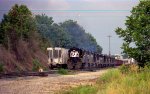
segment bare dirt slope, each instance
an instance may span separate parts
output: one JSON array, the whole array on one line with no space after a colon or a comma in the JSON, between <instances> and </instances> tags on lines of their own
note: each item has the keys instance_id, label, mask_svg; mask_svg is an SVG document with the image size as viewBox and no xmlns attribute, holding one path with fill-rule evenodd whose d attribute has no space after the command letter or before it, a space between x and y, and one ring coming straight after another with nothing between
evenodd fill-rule
<instances>
[{"instance_id":1,"label":"bare dirt slope","mask_svg":"<svg viewBox=\"0 0 150 94\"><path fill-rule=\"evenodd\" d=\"M0 79L0 94L53 94L59 91L60 90L64 89L68 89L70 87L74 87L79 85L92 84L94 83L99 76L107 71L107 69L105 70L101 70L94 72L77 72L76 74L72 75L65 75L51 74L50 73L48 77L23 77L7 79Z\"/></svg>"}]
</instances>

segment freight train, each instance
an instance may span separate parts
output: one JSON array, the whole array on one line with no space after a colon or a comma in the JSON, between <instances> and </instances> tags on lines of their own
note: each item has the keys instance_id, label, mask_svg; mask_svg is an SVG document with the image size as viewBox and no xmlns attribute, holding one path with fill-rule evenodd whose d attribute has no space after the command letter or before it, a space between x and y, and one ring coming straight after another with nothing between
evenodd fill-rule
<instances>
[{"instance_id":1,"label":"freight train","mask_svg":"<svg viewBox=\"0 0 150 94\"><path fill-rule=\"evenodd\" d=\"M114 56L110 56L102 54L92 52L84 50L77 48L74 47L69 49L57 47L54 48L50 47L51 48L47 48L48 54L48 64L50 69L56 68L60 68L77 69L91 69L107 67L118 66L123 64L123 61L115 59L115 57Z\"/></svg>"}]
</instances>

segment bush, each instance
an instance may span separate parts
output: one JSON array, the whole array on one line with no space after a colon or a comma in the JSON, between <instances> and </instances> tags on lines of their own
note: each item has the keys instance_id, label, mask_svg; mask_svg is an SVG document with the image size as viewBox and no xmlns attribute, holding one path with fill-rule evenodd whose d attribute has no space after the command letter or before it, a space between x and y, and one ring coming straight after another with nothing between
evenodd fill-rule
<instances>
[{"instance_id":1,"label":"bush","mask_svg":"<svg viewBox=\"0 0 150 94\"><path fill-rule=\"evenodd\" d=\"M63 75L67 75L69 73L68 70L61 68L59 70L58 68L58 73Z\"/></svg>"},{"instance_id":2,"label":"bush","mask_svg":"<svg viewBox=\"0 0 150 94\"><path fill-rule=\"evenodd\" d=\"M127 66L123 64L123 65L119 67L120 72L125 74L129 72L129 66Z\"/></svg>"},{"instance_id":3,"label":"bush","mask_svg":"<svg viewBox=\"0 0 150 94\"><path fill-rule=\"evenodd\" d=\"M42 66L38 60L36 59L34 59L32 63L33 63L32 71L38 71L40 67L41 69L42 67Z\"/></svg>"},{"instance_id":4,"label":"bush","mask_svg":"<svg viewBox=\"0 0 150 94\"><path fill-rule=\"evenodd\" d=\"M145 66L149 68L150 70L150 62L146 62Z\"/></svg>"}]
</instances>

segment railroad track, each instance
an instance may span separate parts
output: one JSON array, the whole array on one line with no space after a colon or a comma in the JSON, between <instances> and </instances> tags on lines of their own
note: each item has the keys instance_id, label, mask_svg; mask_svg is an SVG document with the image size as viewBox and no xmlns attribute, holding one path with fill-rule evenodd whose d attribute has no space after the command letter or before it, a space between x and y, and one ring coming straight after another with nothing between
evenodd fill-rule
<instances>
[{"instance_id":1,"label":"railroad track","mask_svg":"<svg viewBox=\"0 0 150 94\"><path fill-rule=\"evenodd\" d=\"M33 76L46 77L49 75L47 74L54 74L58 73L58 70L54 69L56 70L45 71L41 72L14 72L4 73L0 73L0 79L5 78L13 78L20 77ZM98 68L90 69L86 69L76 70L79 71L91 71L95 72L95 71L103 69L107 69L108 67L107 68L103 68L99 69L100 68L96 69ZM69 72L72 71L72 70L68 70ZM110 67L109 66L109 68L110 68ZM73 70L73 71L74 71L75 70Z\"/></svg>"},{"instance_id":2,"label":"railroad track","mask_svg":"<svg viewBox=\"0 0 150 94\"><path fill-rule=\"evenodd\" d=\"M50 71L36 72L14 72L4 73L0 73L0 79L5 78L11 78L22 77L33 76L46 77L49 75L47 74L54 74L58 73L58 70L50 70ZM84 69L86 70L77 70L80 71L90 71L88 70ZM69 72L73 70L68 70Z\"/></svg>"},{"instance_id":3,"label":"railroad track","mask_svg":"<svg viewBox=\"0 0 150 94\"><path fill-rule=\"evenodd\" d=\"M36 76L45 77L49 75L47 74L53 74L57 72L58 71L45 71L41 72L14 72L4 73L0 73L0 79L3 78L10 78L21 77L32 76Z\"/></svg>"}]
</instances>

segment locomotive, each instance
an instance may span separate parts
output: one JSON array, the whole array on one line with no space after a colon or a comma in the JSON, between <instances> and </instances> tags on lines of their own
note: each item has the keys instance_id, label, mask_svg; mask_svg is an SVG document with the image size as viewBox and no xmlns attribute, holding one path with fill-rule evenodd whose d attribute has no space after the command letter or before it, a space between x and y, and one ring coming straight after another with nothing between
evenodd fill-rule
<instances>
[{"instance_id":1,"label":"locomotive","mask_svg":"<svg viewBox=\"0 0 150 94\"><path fill-rule=\"evenodd\" d=\"M112 66L118 66L124 63L120 60L116 60L115 57L101 54L97 53L95 53L84 50L74 47L69 49L57 47L54 48L50 47L52 48L47 48L48 54L48 64L50 69L56 68L60 68L75 69L89 69L100 68Z\"/></svg>"}]
</instances>

